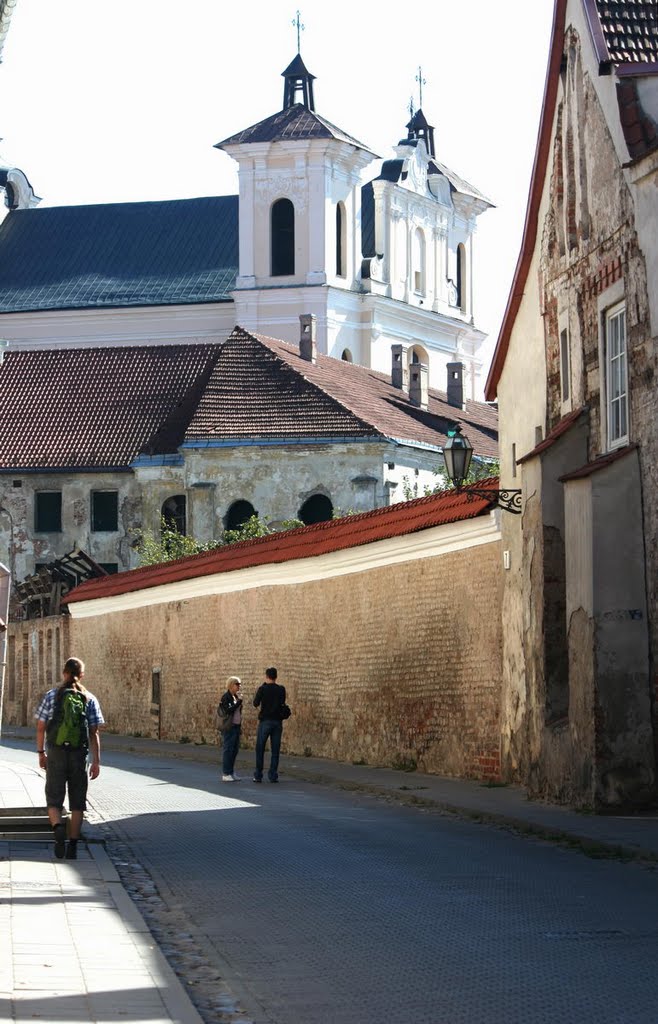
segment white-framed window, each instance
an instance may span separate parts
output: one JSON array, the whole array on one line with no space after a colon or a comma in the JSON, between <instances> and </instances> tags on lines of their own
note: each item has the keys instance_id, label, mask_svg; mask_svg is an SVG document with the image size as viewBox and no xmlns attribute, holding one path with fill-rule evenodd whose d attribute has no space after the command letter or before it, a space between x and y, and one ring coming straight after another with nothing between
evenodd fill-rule
<instances>
[{"instance_id":1,"label":"white-framed window","mask_svg":"<svg viewBox=\"0 0 658 1024\"><path fill-rule=\"evenodd\" d=\"M627 340L626 335L626 304L622 302L608 308L604 313L605 379L605 394L607 445L609 449L619 447L626 443L629 435L628 412Z\"/></svg>"}]
</instances>

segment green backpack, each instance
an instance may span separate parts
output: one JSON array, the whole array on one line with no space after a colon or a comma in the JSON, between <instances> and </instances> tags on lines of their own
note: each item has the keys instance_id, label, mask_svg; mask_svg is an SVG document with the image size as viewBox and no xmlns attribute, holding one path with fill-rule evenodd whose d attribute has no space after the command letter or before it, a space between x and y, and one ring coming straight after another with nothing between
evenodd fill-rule
<instances>
[{"instance_id":1,"label":"green backpack","mask_svg":"<svg viewBox=\"0 0 658 1024\"><path fill-rule=\"evenodd\" d=\"M56 702L55 714L51 724L50 732L54 746L65 746L75 749L86 748L88 744L88 731L86 713L86 699L78 690L66 688Z\"/></svg>"}]
</instances>

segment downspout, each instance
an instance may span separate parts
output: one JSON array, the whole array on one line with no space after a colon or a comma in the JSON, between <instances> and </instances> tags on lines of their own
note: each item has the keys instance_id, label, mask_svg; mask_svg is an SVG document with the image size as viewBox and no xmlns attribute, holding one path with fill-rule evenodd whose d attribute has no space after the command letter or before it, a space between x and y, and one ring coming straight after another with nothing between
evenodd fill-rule
<instances>
[{"instance_id":1,"label":"downspout","mask_svg":"<svg viewBox=\"0 0 658 1024\"><path fill-rule=\"evenodd\" d=\"M0 617L4 626L0 634L0 740L2 735L2 727L6 660L7 642L7 630L9 614L9 604L11 580L11 572L0 562Z\"/></svg>"}]
</instances>

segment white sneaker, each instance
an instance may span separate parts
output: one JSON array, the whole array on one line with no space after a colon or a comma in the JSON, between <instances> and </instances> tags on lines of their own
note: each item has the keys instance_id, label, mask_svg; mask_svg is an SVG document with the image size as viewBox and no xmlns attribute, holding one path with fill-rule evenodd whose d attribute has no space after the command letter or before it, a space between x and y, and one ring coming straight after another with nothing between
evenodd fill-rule
<instances>
[{"instance_id":1,"label":"white sneaker","mask_svg":"<svg viewBox=\"0 0 658 1024\"><path fill-rule=\"evenodd\" d=\"M229 774L227 775L222 775L222 782L231 782L236 781L233 775Z\"/></svg>"},{"instance_id":2,"label":"white sneaker","mask_svg":"<svg viewBox=\"0 0 658 1024\"><path fill-rule=\"evenodd\" d=\"M241 777L237 774L234 771L233 776L233 781L241 781Z\"/></svg>"}]
</instances>

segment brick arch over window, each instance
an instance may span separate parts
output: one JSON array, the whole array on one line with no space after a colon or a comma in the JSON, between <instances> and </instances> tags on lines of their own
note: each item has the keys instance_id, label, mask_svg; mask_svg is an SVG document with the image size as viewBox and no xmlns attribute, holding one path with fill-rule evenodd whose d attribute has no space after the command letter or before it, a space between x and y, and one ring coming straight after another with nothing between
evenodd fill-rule
<instances>
[{"instance_id":1,"label":"brick arch over window","mask_svg":"<svg viewBox=\"0 0 658 1024\"><path fill-rule=\"evenodd\" d=\"M183 535L187 533L186 512L186 495L175 495L169 497L163 502L161 510L162 519L169 529L174 530Z\"/></svg>"},{"instance_id":2,"label":"brick arch over window","mask_svg":"<svg viewBox=\"0 0 658 1024\"><path fill-rule=\"evenodd\" d=\"M271 210L271 276L290 276L295 274L295 213L293 203L288 198L281 198L273 203Z\"/></svg>"},{"instance_id":3,"label":"brick arch over window","mask_svg":"<svg viewBox=\"0 0 658 1024\"><path fill-rule=\"evenodd\" d=\"M320 522L328 521L332 519L334 509L331 501L325 494L315 494L308 498L299 509L298 513L298 517L305 525L309 525Z\"/></svg>"},{"instance_id":4,"label":"brick arch over window","mask_svg":"<svg viewBox=\"0 0 658 1024\"><path fill-rule=\"evenodd\" d=\"M231 504L224 518L224 523L225 529L230 530L237 529L245 523L252 517L257 515L255 508L249 501L243 500L237 500Z\"/></svg>"}]
</instances>

